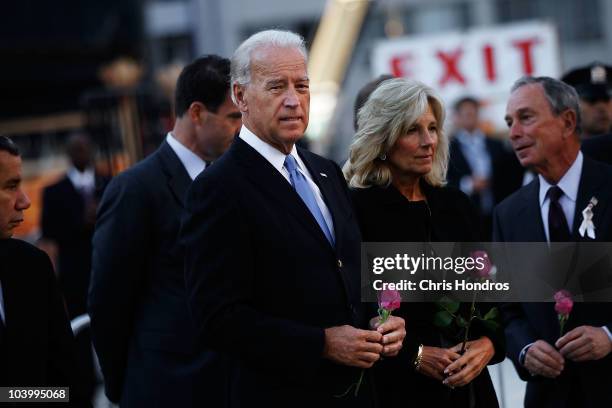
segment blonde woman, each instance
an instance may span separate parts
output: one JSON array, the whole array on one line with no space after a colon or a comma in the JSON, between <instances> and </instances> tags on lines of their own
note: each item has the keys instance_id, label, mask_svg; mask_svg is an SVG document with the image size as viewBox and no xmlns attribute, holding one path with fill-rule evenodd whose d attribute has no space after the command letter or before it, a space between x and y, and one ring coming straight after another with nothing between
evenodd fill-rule
<instances>
[{"instance_id":1,"label":"blonde woman","mask_svg":"<svg viewBox=\"0 0 612 408\"><path fill-rule=\"evenodd\" d=\"M443 104L433 90L419 82L399 78L384 81L376 88L358 114L358 131L350 148L349 159L343 169L352 191L352 195L364 242L478 241L480 237L477 215L467 196L458 190L444 185L448 163L448 140L443 131L445 113ZM468 350L461 357L456 339L447 336L432 324L436 306L430 303L404 303L397 314L405 319L407 335L399 358L394 361L383 361L378 367L380 394L384 406L473 407L497 407L498 403L486 366L504 359L503 332L489 333L481 327L472 328ZM450 366L457 369L450 375L444 372ZM415 372L415 359L418 354L418 358Z\"/></svg>"}]
</instances>

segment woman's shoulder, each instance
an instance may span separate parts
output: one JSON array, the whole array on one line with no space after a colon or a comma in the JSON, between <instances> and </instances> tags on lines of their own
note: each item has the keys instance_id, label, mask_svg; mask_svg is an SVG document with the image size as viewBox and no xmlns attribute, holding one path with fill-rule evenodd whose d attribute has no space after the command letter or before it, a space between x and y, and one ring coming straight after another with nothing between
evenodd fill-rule
<instances>
[{"instance_id":1,"label":"woman's shoulder","mask_svg":"<svg viewBox=\"0 0 612 408\"><path fill-rule=\"evenodd\" d=\"M352 199L356 201L367 201L375 199L384 189L380 187L376 186L370 186L366 187L350 187L349 190Z\"/></svg>"},{"instance_id":2,"label":"woman's shoulder","mask_svg":"<svg viewBox=\"0 0 612 408\"><path fill-rule=\"evenodd\" d=\"M362 188L351 187L350 192L351 198L355 206L363 207L367 207L391 204L404 201L405 200L401 194L391 185L387 186L374 186Z\"/></svg>"}]
</instances>

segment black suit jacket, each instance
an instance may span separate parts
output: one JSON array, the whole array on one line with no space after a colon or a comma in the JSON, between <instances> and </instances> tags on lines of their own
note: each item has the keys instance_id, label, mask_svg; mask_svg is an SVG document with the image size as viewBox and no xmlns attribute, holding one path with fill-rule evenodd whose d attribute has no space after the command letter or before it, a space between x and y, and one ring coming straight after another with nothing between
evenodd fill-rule
<instances>
[{"instance_id":1,"label":"black suit jacket","mask_svg":"<svg viewBox=\"0 0 612 408\"><path fill-rule=\"evenodd\" d=\"M83 398L82 390L75 376L75 363L74 342L70 326L50 260L46 254L28 243L14 239L1 239L0 244L0 281L2 285L6 323L0 346L0 386L55 386L70 387L71 400L74 407L91 406Z\"/></svg>"},{"instance_id":2,"label":"black suit jacket","mask_svg":"<svg viewBox=\"0 0 612 408\"><path fill-rule=\"evenodd\" d=\"M612 164L612 132L604 135L590 137L582 141L581 149L584 154L594 159L608 164Z\"/></svg>"},{"instance_id":3,"label":"black suit jacket","mask_svg":"<svg viewBox=\"0 0 612 408\"><path fill-rule=\"evenodd\" d=\"M553 303L516 303L505 305L502 311L507 324L506 331L508 356L514 363L521 378L528 381L525 407L567 407L569 395L580 395L584 406L609 406L612 402L612 395L609 390L609 386L612 382L612 353L601 360L583 363L566 362L564 373L556 381L531 376L519 363L518 358L521 350L528 344L540 339L554 345L559 336L559 326ZM546 242L539 202L539 181L536 177L532 182L509 197L496 207L494 218L494 240L502 242ZM579 236L578 231L582 218L581 212L587 205L591 197L596 197L599 202L593 209L594 215L593 219L596 229L596 241L608 242L612 240L612 167L595 161L585 156L578 192L572 233L574 241L584 241L589 239ZM566 326L566 332L580 325L605 326L612 329L612 305L608 303L576 303Z\"/></svg>"},{"instance_id":4,"label":"black suit jacket","mask_svg":"<svg viewBox=\"0 0 612 408\"><path fill-rule=\"evenodd\" d=\"M106 190L99 208L93 244L93 267L89 301L93 339L105 380L106 393L111 401L121 401L121 407L200 407L217 406L214 397L223 393L224 375L222 366L196 344L193 325L188 312L183 271L183 252L178 242L181 216L184 210L184 198L191 181L187 172L170 146L165 141L158 150L146 159L113 179Z\"/></svg>"},{"instance_id":5,"label":"black suit jacket","mask_svg":"<svg viewBox=\"0 0 612 408\"><path fill-rule=\"evenodd\" d=\"M321 406L370 406L369 386L364 386L359 398L340 399L333 396L342 393L359 378L359 370L338 365L323 359L324 328L345 325L366 327L368 317L361 311L359 261L360 235L351 207L345 181L337 164L299 148L298 152L319 187L333 218L336 246L332 248L315 220L292 186L267 160L238 137L229 150L213 166L194 181L188 195L188 215L183 225L183 241L186 247L186 278L190 303L199 339L207 345L230 356L232 369L229 401L231 407L280 406L304 407Z\"/></svg>"},{"instance_id":6,"label":"black suit jacket","mask_svg":"<svg viewBox=\"0 0 612 408\"><path fill-rule=\"evenodd\" d=\"M65 298L70 318L86 313L87 308L87 293L90 279L93 225L86 222L85 217L86 204L84 198L76 189L67 176L56 183L45 188L43 192L43 198L41 224L42 237L54 241L58 247L57 271L59 276L59 282ZM95 189L92 198L98 203L108 182L108 178L95 174Z\"/></svg>"}]
</instances>

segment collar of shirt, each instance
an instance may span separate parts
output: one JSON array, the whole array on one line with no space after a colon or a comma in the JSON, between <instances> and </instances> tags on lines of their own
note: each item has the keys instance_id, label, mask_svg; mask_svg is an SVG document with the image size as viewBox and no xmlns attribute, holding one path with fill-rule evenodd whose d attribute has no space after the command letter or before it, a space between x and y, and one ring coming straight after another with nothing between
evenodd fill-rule
<instances>
[{"instance_id":1,"label":"collar of shirt","mask_svg":"<svg viewBox=\"0 0 612 408\"><path fill-rule=\"evenodd\" d=\"M284 164L286 155L262 140L247 128L243 125L240 132L239 137L246 143L254 149L260 154L291 184L289 173ZM326 223L335 240L335 235L333 219L331 213L324 200L321 191L313 179L304 163L297 153L297 149L294 145L290 154L296 159L298 171L303 174L314 193L317 204L322 213Z\"/></svg>"},{"instance_id":2,"label":"collar of shirt","mask_svg":"<svg viewBox=\"0 0 612 408\"><path fill-rule=\"evenodd\" d=\"M73 185L76 189L80 189L93 190L95 187L95 174L93 168L88 168L81 172L72 165L67 172L67 176Z\"/></svg>"},{"instance_id":3,"label":"collar of shirt","mask_svg":"<svg viewBox=\"0 0 612 408\"><path fill-rule=\"evenodd\" d=\"M243 125L240 132L239 137L258 152L260 154L289 181L289 176L288 172L284 166L286 155L274 147L262 140L252 132L245 126ZM310 181L312 181L310 176L302 160L297 153L297 149L294 145L290 154L296 159L298 166L298 170Z\"/></svg>"},{"instance_id":4,"label":"collar of shirt","mask_svg":"<svg viewBox=\"0 0 612 408\"><path fill-rule=\"evenodd\" d=\"M192 151L186 147L173 136L171 132L169 132L165 140L176 154L188 173L192 181L206 168L206 163L197 155Z\"/></svg>"},{"instance_id":5,"label":"collar of shirt","mask_svg":"<svg viewBox=\"0 0 612 408\"><path fill-rule=\"evenodd\" d=\"M557 184L563 192L565 197L569 198L574 205L577 199L577 195L583 163L583 154L579 151L577 156L573 163ZM545 200L547 200L547 193L552 184L548 183L541 175L538 175L540 184L539 193L539 200L540 206L544 205Z\"/></svg>"}]
</instances>

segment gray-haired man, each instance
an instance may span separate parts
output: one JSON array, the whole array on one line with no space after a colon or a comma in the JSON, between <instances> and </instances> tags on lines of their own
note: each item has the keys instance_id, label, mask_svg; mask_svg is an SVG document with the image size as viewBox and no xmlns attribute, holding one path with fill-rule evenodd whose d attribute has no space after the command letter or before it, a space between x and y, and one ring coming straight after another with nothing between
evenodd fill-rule
<instances>
[{"instance_id":1,"label":"gray-haired man","mask_svg":"<svg viewBox=\"0 0 612 408\"><path fill-rule=\"evenodd\" d=\"M242 113L243 125L239 136L225 155L206 173L196 179L188 195L187 206L189 214L183 225L183 241L186 247L186 278L191 308L198 332L205 344L230 356L232 362L231 407L276 406L306 407L321 406L371 407L374 403L369 381L364 385L358 397L336 398L358 379L361 368L370 368L382 355L392 356L398 353L405 333L403 319L393 318L377 329L365 330L358 328L368 326L368 317L360 300L359 264L360 234L353 217L345 181L336 163L295 147L295 143L303 136L309 117L309 81L306 68L306 53L302 39L293 33L280 31L264 31L251 36L236 51L232 60L232 95Z\"/></svg>"}]
</instances>

